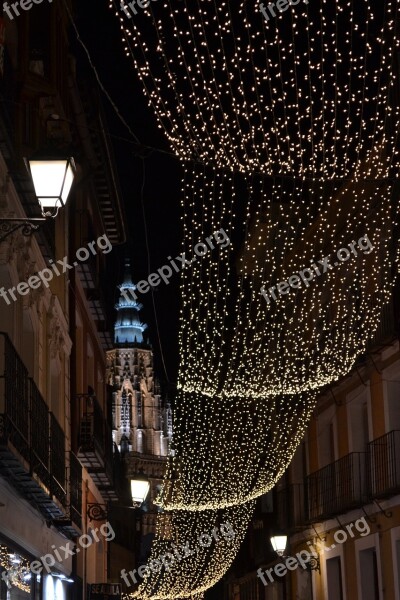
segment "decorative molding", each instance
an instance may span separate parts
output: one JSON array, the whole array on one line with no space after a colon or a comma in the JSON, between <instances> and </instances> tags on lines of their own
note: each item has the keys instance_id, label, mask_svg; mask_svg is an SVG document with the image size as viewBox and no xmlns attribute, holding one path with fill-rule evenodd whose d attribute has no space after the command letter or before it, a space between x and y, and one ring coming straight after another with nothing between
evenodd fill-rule
<instances>
[{"instance_id":1,"label":"decorative molding","mask_svg":"<svg viewBox=\"0 0 400 600\"><path fill-rule=\"evenodd\" d=\"M48 313L50 334L48 338L51 356L53 359L57 358L61 359L63 353L69 356L72 346L72 342L69 335L67 322L63 313L58 298L52 294Z\"/></svg>"}]
</instances>

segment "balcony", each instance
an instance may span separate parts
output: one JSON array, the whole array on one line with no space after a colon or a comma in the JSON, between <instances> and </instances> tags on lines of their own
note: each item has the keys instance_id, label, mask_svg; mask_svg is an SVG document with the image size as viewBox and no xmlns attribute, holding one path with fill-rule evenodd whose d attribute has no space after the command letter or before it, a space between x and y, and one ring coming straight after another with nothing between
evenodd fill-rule
<instances>
[{"instance_id":1,"label":"balcony","mask_svg":"<svg viewBox=\"0 0 400 600\"><path fill-rule=\"evenodd\" d=\"M306 477L305 488L307 496L307 510L306 519L311 522L330 517L360 506L366 501L365 460L366 454L357 452L349 454Z\"/></svg>"},{"instance_id":2,"label":"balcony","mask_svg":"<svg viewBox=\"0 0 400 600\"><path fill-rule=\"evenodd\" d=\"M360 506L375 499L382 499L400 492L400 430L394 430L369 443L366 453L352 453L307 476L305 481L306 507L305 522L312 522L331 517ZM298 491L285 488L278 492L278 515L284 524L285 528L294 528L301 524L301 518L298 524L299 507L302 501L295 498L300 495Z\"/></svg>"},{"instance_id":3,"label":"balcony","mask_svg":"<svg viewBox=\"0 0 400 600\"><path fill-rule=\"evenodd\" d=\"M67 521L67 500L65 488L65 434L49 410L34 382L28 375L27 370L6 334L0 332L0 475L4 478L49 521L54 521L60 524L58 528L68 535L76 535L76 531Z\"/></svg>"},{"instance_id":4,"label":"balcony","mask_svg":"<svg viewBox=\"0 0 400 600\"><path fill-rule=\"evenodd\" d=\"M293 531L304 526L305 520L305 505L304 488L303 484L291 484L277 490L277 521L280 529L287 531Z\"/></svg>"},{"instance_id":5,"label":"balcony","mask_svg":"<svg viewBox=\"0 0 400 600\"><path fill-rule=\"evenodd\" d=\"M87 260L78 264L77 271L79 274L83 288L87 290L96 290L98 282L97 270L96 265L96 256L91 255Z\"/></svg>"},{"instance_id":6,"label":"balcony","mask_svg":"<svg viewBox=\"0 0 400 600\"><path fill-rule=\"evenodd\" d=\"M60 501L62 505L66 505L66 471L65 458L66 454L65 449L65 436L63 431L53 414L50 414L50 435L51 443L50 466L52 477L52 494Z\"/></svg>"},{"instance_id":7,"label":"balcony","mask_svg":"<svg viewBox=\"0 0 400 600\"><path fill-rule=\"evenodd\" d=\"M77 270L82 286L85 290L86 297L88 304L91 317L96 322L96 326L101 329L102 326L106 320L106 314L105 303L100 278L100 274L97 257L92 254L83 262L78 262ZM86 240L84 240L84 245L96 238L94 232L91 233L88 231Z\"/></svg>"},{"instance_id":8,"label":"balcony","mask_svg":"<svg viewBox=\"0 0 400 600\"><path fill-rule=\"evenodd\" d=\"M74 453L70 452L70 459L69 463L70 473L69 482L70 494L70 515L73 522L80 528L82 527L82 465Z\"/></svg>"},{"instance_id":9,"label":"balcony","mask_svg":"<svg viewBox=\"0 0 400 600\"><path fill-rule=\"evenodd\" d=\"M104 498L110 501L119 500L114 488L113 467L113 453L112 432L111 427L106 421L100 406L95 396L87 394L83 394L78 396L77 400L79 404L80 424L78 457L82 465L86 467L96 485L101 492Z\"/></svg>"},{"instance_id":10,"label":"balcony","mask_svg":"<svg viewBox=\"0 0 400 600\"><path fill-rule=\"evenodd\" d=\"M29 413L27 409L27 403L29 384L28 374L26 369L5 333L0 335L0 446L6 445L13 450L22 465L27 466L30 458L30 449L28 440L29 434Z\"/></svg>"},{"instance_id":11,"label":"balcony","mask_svg":"<svg viewBox=\"0 0 400 600\"><path fill-rule=\"evenodd\" d=\"M30 418L32 470L32 475L39 485L42 485L49 495L51 493L52 483L49 465L50 449L50 435L49 412L46 404L39 391L33 381L31 380L29 384L30 412Z\"/></svg>"},{"instance_id":12,"label":"balcony","mask_svg":"<svg viewBox=\"0 0 400 600\"><path fill-rule=\"evenodd\" d=\"M370 499L377 498L383 498L394 494L400 492L400 431L394 430L369 443L367 457L367 476L368 496Z\"/></svg>"}]
</instances>

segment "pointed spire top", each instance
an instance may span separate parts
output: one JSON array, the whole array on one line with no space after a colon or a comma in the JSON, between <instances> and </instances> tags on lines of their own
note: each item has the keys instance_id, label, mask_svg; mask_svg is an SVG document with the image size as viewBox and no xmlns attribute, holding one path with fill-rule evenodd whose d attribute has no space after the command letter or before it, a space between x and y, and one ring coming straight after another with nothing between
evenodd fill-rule
<instances>
[{"instance_id":1,"label":"pointed spire top","mask_svg":"<svg viewBox=\"0 0 400 600\"><path fill-rule=\"evenodd\" d=\"M140 321L139 312L142 306L137 300L137 296L135 292L136 286L132 280L129 258L125 258L124 265L124 272L123 283L117 286L121 290L119 300L115 307L118 313L117 319L114 326L115 337L114 338L116 343L136 344L135 345L143 344L143 332L148 326Z\"/></svg>"},{"instance_id":2,"label":"pointed spire top","mask_svg":"<svg viewBox=\"0 0 400 600\"><path fill-rule=\"evenodd\" d=\"M127 285L130 288L133 284L131 272L131 267L130 260L129 258L125 258L124 269L123 283L120 287Z\"/></svg>"}]
</instances>

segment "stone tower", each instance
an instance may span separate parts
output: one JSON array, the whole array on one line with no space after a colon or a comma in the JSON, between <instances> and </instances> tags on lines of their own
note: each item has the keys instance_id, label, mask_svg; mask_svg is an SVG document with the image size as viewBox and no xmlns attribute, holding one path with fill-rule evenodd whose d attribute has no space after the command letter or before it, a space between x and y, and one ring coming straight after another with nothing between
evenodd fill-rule
<instances>
[{"instance_id":1,"label":"stone tower","mask_svg":"<svg viewBox=\"0 0 400 600\"><path fill-rule=\"evenodd\" d=\"M140 321L139 312L142 307L137 301L135 292L136 288L131 279L129 261L125 262L124 282L119 286L121 293L116 309L118 313L115 328L114 348L107 352L107 383L113 387L113 440L124 455L128 451L161 457L167 457L169 444L172 435L172 414L170 404L162 400L158 383L154 376L152 348L144 341L143 333L147 326Z\"/></svg>"},{"instance_id":2,"label":"stone tower","mask_svg":"<svg viewBox=\"0 0 400 600\"><path fill-rule=\"evenodd\" d=\"M123 282L119 285L120 295L116 309L118 313L115 325L114 349L107 351L107 383L112 387L113 439L126 461L128 479L142 470L149 478L151 485L148 499L143 507L142 522L142 536L155 533L155 519L158 508L153 503L162 485L163 476L172 435L172 411L169 403L161 398L159 385L153 371L153 352L151 347L142 336L147 326L140 321L139 312L142 307L137 301L136 286L132 281L129 261L126 261Z\"/></svg>"}]
</instances>

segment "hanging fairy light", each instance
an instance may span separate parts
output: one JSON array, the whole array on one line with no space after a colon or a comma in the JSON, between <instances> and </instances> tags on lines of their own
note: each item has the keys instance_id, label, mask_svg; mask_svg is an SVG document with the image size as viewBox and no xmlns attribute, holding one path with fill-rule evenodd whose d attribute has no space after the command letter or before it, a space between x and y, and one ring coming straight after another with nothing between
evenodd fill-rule
<instances>
[{"instance_id":1,"label":"hanging fairy light","mask_svg":"<svg viewBox=\"0 0 400 600\"><path fill-rule=\"evenodd\" d=\"M175 3L165 0L151 5L142 11L139 18L129 19L123 11L117 10L127 54L131 55L147 96L173 148L185 161L195 158L222 168L254 173L315 177L323 179L352 176L359 157L373 151L377 142L383 138L395 152L395 134L385 130L385 120L396 111L390 103L393 52L397 43L394 26L397 7L395 2L387 1L378 5L367 0L361 0L355 11L351 0L316 0L313 5L302 3L266 24L261 13L241 0L232 8L228 1L204 1Z\"/></svg>"},{"instance_id":2,"label":"hanging fairy light","mask_svg":"<svg viewBox=\"0 0 400 600\"><path fill-rule=\"evenodd\" d=\"M125 50L131 58L159 124L185 168L182 186L183 249L189 256L196 243L222 228L232 243L214 249L209 261L199 261L181 273L180 369L173 446L159 503L164 508L151 554L154 559L165 549L165 532L161 522L168 513L175 541L195 542L196 536L213 528L221 515L228 515L242 540L256 497L272 488L288 465L304 433L320 389L349 371L377 328L383 308L392 291L392 257L390 251L397 202L393 196L398 170L399 108L392 99L396 79L393 64L399 46L395 28L398 4L390 0L379 3L361 0L355 9L351 0L319 0L294 6L267 23L256 8L243 0L233 4L226 0L184 0L178 4L162 0L141 11L140 18L129 19L116 2L109 2L119 18ZM219 544L198 553L187 563L176 561L169 570L149 574L132 598L198 599L221 577L231 563L239 545ZM308 283L267 304L259 289L278 285L308 267L317 275ZM359 252L349 262L338 260L339 252L367 234L373 251ZM331 255L337 264L321 273L319 260Z\"/></svg>"},{"instance_id":3,"label":"hanging fairy light","mask_svg":"<svg viewBox=\"0 0 400 600\"><path fill-rule=\"evenodd\" d=\"M254 507L254 502L220 511L208 511L192 512L178 511L172 514L168 537L161 526L163 519L162 515L158 520L158 525L150 556L147 562L148 567L143 582L135 592L127 594L127 598L166 600L173 598L190 599L202 598L203 593L220 579L232 563L246 532Z\"/></svg>"}]
</instances>

